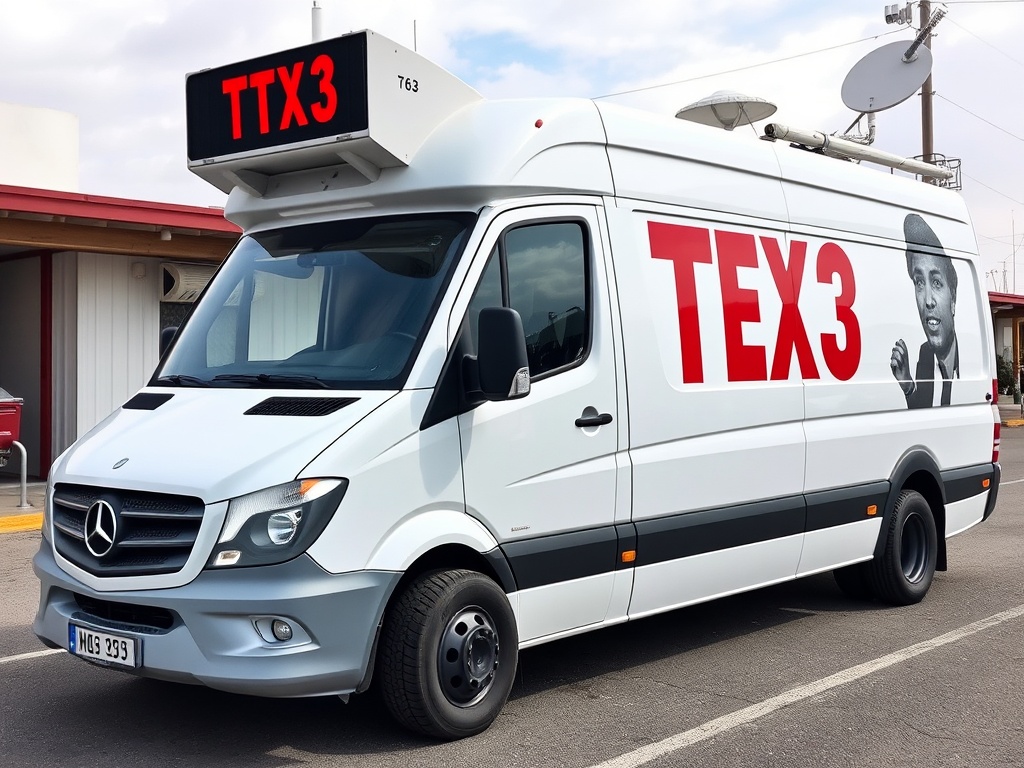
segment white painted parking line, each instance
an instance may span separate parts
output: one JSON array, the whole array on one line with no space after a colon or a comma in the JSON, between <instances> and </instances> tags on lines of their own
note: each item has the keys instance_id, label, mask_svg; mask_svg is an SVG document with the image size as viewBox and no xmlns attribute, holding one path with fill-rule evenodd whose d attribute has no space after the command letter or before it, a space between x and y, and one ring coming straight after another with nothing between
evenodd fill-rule
<instances>
[{"instance_id":1,"label":"white painted parking line","mask_svg":"<svg viewBox=\"0 0 1024 768\"><path fill-rule=\"evenodd\" d=\"M52 649L50 650L46 650L21 654L7 657L0 657L0 664L10 663L37 658L60 653L65 653L64 649Z\"/></svg>"},{"instance_id":2,"label":"white painted parking line","mask_svg":"<svg viewBox=\"0 0 1024 768\"><path fill-rule=\"evenodd\" d=\"M1001 486L1003 485L1007 485L1019 483L1024 482L1024 479L1016 479L1018 480L1008 481L1000 481L999 485Z\"/></svg>"},{"instance_id":3,"label":"white painted parking line","mask_svg":"<svg viewBox=\"0 0 1024 768\"><path fill-rule=\"evenodd\" d=\"M715 719L691 729L592 766L592 768L635 768L679 750L726 732L738 726L750 723L768 714L907 660L1000 624L1024 616L1024 604L944 634L798 687L766 700Z\"/></svg>"}]
</instances>

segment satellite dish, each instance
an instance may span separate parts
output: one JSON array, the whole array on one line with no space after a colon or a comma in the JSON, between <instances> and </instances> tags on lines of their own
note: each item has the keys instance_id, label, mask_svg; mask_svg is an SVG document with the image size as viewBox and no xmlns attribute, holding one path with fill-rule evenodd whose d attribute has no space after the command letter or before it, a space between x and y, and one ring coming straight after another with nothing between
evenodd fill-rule
<instances>
[{"instance_id":1,"label":"satellite dish","mask_svg":"<svg viewBox=\"0 0 1024 768\"><path fill-rule=\"evenodd\" d=\"M721 127L730 131L740 125L746 125L767 118L776 112L777 106L763 99L749 96L733 91L722 90L680 109L674 117L714 127Z\"/></svg>"},{"instance_id":2,"label":"satellite dish","mask_svg":"<svg viewBox=\"0 0 1024 768\"><path fill-rule=\"evenodd\" d=\"M917 47L910 60L903 58L908 50L907 42L894 42L872 51L855 64L844 81L841 91L842 100L849 109L861 113L872 113L888 109L901 103L913 95L929 76L932 65L932 55L930 50L923 46Z\"/></svg>"}]
</instances>

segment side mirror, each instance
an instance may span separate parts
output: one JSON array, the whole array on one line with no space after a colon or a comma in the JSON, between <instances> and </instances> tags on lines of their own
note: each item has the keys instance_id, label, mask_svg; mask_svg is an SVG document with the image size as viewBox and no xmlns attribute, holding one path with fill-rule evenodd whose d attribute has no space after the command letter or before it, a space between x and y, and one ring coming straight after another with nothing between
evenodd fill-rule
<instances>
[{"instance_id":1,"label":"side mirror","mask_svg":"<svg viewBox=\"0 0 1024 768\"><path fill-rule=\"evenodd\" d=\"M164 356L178 330L177 326L173 327L166 327L161 330L159 344L159 354L162 359Z\"/></svg>"},{"instance_id":2,"label":"side mirror","mask_svg":"<svg viewBox=\"0 0 1024 768\"><path fill-rule=\"evenodd\" d=\"M478 391L468 393L490 401L502 401L526 396L530 390L530 378L525 336L521 318L515 309L502 307L481 309L478 320L479 349L475 364L479 386Z\"/></svg>"}]
</instances>

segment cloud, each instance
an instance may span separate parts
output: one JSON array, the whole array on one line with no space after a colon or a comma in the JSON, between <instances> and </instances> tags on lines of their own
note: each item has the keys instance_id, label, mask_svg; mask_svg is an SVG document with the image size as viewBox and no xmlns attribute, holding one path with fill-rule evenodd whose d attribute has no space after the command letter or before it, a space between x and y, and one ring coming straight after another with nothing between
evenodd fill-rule
<instances>
[{"instance_id":1,"label":"cloud","mask_svg":"<svg viewBox=\"0 0 1024 768\"><path fill-rule=\"evenodd\" d=\"M559 95L597 97L631 90L608 100L668 114L719 89L738 90L773 101L780 108L772 120L827 132L843 131L856 117L839 99L845 73L861 56L890 41L913 39L913 29L886 26L876 0L852 0L841 4L794 0L636 0L628 4L617 0L474 0L320 0L324 31L331 36L367 27L419 51L491 98ZM224 203L224 195L186 171L184 152L184 81L186 73L305 44L310 40L310 3L293 0L48 0L44 3L7 2L0 13L0 100L76 113L81 125L81 187L84 192L204 205ZM1017 44L1024 27L1024 5L957 3L936 29L934 123L935 151L963 160L964 191L992 269L1010 256L1011 219L1019 214L1024 231L1024 191L1020 187L1024 114L1016 84L1024 75L1024 57ZM920 98L915 96L878 116L878 148L899 154L921 153ZM833 47L830 51L794 58L795 54Z\"/></svg>"}]
</instances>

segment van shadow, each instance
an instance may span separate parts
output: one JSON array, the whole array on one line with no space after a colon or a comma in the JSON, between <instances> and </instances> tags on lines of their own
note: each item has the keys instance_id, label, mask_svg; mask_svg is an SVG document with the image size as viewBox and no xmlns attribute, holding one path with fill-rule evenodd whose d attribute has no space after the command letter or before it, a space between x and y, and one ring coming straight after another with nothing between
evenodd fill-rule
<instances>
[{"instance_id":1,"label":"van shadow","mask_svg":"<svg viewBox=\"0 0 1024 768\"><path fill-rule=\"evenodd\" d=\"M526 650L520 654L519 678L509 700L536 694L549 689L635 668L741 637L766 631L818 613L874 611L886 608L877 602L849 598L838 589L831 573L826 573L672 611Z\"/></svg>"},{"instance_id":2,"label":"van shadow","mask_svg":"<svg viewBox=\"0 0 1024 768\"><path fill-rule=\"evenodd\" d=\"M14 720L8 733L18 733L18 743L33 746L15 765L79 765L84 757L94 758L97 745L105 745L104 766L238 765L252 768L298 766L307 763L355 766L374 754L373 765L463 764L473 750L508 739L500 735L501 721L487 733L464 742L441 744L409 734L394 723L375 692L353 697L347 706L335 698L281 700L232 695L200 687L158 682L103 670L65 656L54 656L52 668L45 668L53 681L38 680L36 671L22 670L0 696L0 706L11 695L19 703L2 706ZM699 605L540 646L521 653L520 670L512 701L683 654L721 642L771 629L818 612L877 610L882 606L845 598L827 574ZM58 692L59 707L54 709L52 692Z\"/></svg>"}]
</instances>

